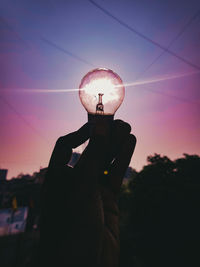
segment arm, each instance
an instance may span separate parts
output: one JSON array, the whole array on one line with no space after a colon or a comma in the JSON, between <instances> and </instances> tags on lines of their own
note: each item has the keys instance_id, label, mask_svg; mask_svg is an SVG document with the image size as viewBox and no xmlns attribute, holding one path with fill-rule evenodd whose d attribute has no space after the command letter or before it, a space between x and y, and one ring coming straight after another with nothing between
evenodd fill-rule
<instances>
[{"instance_id":1,"label":"arm","mask_svg":"<svg viewBox=\"0 0 200 267\"><path fill-rule=\"evenodd\" d=\"M116 202L124 174L130 161L135 145L136 140L130 133L130 126L120 121L113 121L113 133L112 140L109 144L109 149L112 153L112 157L107 158L108 146L107 139L101 138L93 138L86 149L82 154L80 159L74 169L70 168L65 164L70 160L72 152L72 148L78 146L89 138L89 125L87 124L77 131L66 136L59 138L57 142L51 157L42 193L43 197L41 220L40 261L43 264L50 264L54 263L60 266L110 266L108 267L117 266L119 251L118 210ZM105 167L109 174L104 175Z\"/></svg>"}]
</instances>

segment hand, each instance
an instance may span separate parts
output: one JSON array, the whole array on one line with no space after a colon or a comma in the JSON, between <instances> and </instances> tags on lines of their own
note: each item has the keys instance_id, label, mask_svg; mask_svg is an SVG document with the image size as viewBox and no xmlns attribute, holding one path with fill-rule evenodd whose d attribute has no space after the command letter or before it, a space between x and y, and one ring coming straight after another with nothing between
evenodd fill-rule
<instances>
[{"instance_id":1,"label":"hand","mask_svg":"<svg viewBox=\"0 0 200 267\"><path fill-rule=\"evenodd\" d=\"M41 230L40 249L40 258L41 266L52 264L59 266L117 267L119 258L119 213L117 205L117 197L119 193L123 178L130 161L136 142L136 138L130 133L131 129L130 125L120 120L114 120L112 124L110 136L101 136L94 133L90 139L91 131L91 125L87 123L77 131L59 138L53 151L50 161L42 192ZM89 144L82 154L76 166L72 168L66 165L70 160L72 153L72 149L82 144L90 138Z\"/></svg>"}]
</instances>

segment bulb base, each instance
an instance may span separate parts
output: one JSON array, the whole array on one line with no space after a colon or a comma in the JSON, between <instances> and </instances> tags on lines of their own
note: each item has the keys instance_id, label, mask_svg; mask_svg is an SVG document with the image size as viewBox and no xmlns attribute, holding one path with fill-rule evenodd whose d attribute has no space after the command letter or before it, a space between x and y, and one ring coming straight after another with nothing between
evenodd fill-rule
<instances>
[{"instance_id":1,"label":"bulb base","mask_svg":"<svg viewBox=\"0 0 200 267\"><path fill-rule=\"evenodd\" d=\"M89 122L93 123L104 122L113 121L114 117L114 115L110 115L94 114L88 113L88 122L91 123Z\"/></svg>"},{"instance_id":2,"label":"bulb base","mask_svg":"<svg viewBox=\"0 0 200 267\"><path fill-rule=\"evenodd\" d=\"M90 133L91 137L94 136L98 135L99 136L109 136L110 132L110 127L111 129L112 122L114 118L114 115L104 115L94 114L88 113L88 123L92 126L90 127L91 131Z\"/></svg>"}]
</instances>

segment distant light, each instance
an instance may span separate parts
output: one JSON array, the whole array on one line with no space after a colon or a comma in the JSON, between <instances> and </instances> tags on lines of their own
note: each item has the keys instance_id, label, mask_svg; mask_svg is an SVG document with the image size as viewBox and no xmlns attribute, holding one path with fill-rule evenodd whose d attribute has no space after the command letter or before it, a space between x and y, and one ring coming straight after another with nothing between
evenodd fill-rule
<instances>
[{"instance_id":1,"label":"distant light","mask_svg":"<svg viewBox=\"0 0 200 267\"><path fill-rule=\"evenodd\" d=\"M106 169L104 172L104 175L107 175L108 173L108 171Z\"/></svg>"}]
</instances>

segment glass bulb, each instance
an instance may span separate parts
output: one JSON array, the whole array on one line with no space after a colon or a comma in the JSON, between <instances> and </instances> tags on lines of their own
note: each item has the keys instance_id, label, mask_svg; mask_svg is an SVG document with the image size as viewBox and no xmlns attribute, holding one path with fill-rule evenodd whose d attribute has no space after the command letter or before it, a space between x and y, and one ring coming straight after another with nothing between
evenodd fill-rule
<instances>
[{"instance_id":1,"label":"glass bulb","mask_svg":"<svg viewBox=\"0 0 200 267\"><path fill-rule=\"evenodd\" d=\"M79 88L79 95L81 102L89 114L110 115L114 114L121 104L124 98L125 93L125 89L121 79L116 73L109 69L103 68L97 68L87 73L82 79Z\"/></svg>"}]
</instances>

